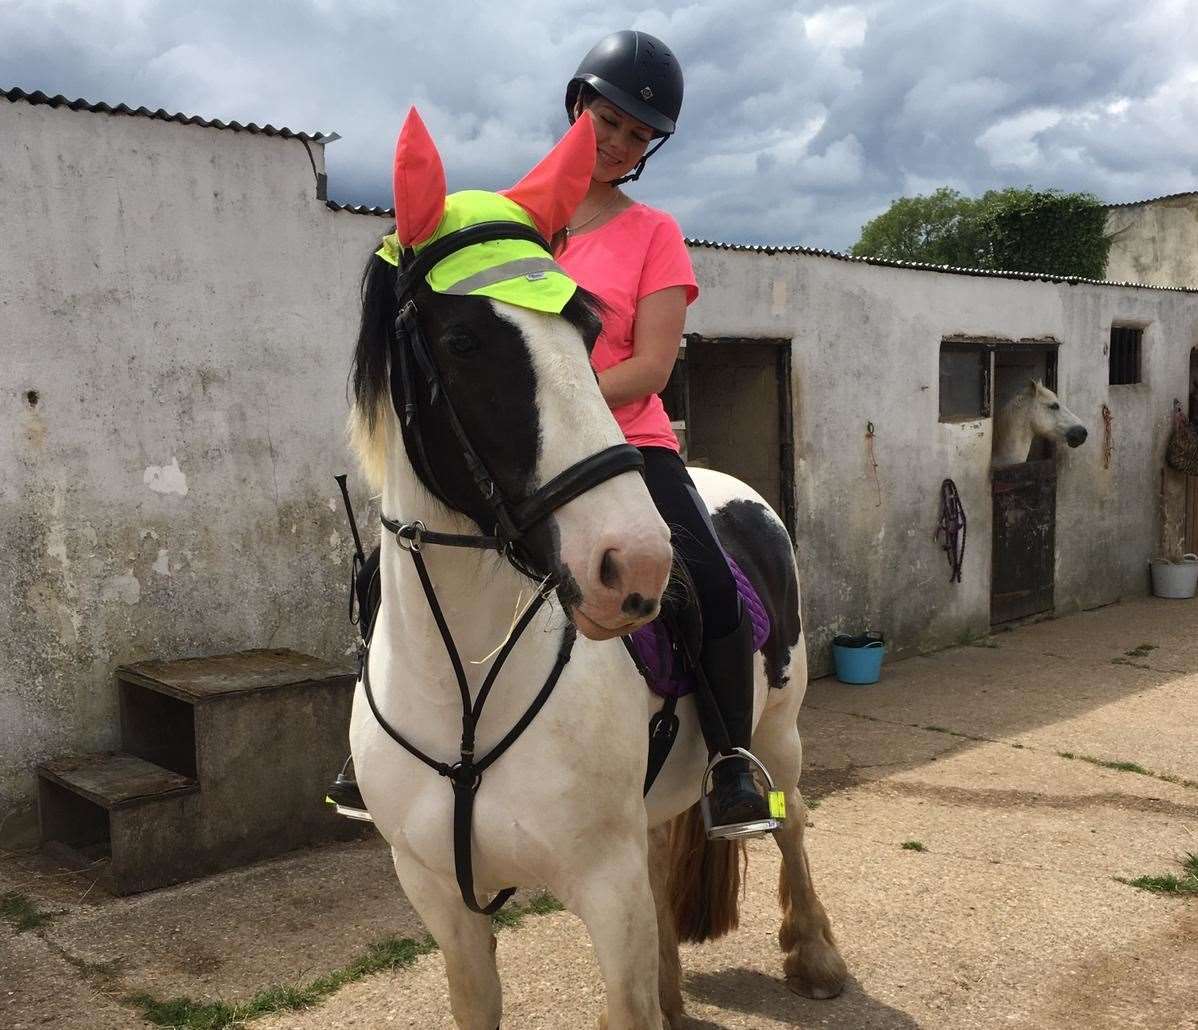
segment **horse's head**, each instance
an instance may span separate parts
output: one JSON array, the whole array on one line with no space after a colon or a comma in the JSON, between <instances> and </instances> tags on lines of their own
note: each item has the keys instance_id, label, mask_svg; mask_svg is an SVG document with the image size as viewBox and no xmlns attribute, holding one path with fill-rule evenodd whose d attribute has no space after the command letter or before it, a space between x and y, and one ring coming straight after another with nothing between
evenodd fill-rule
<instances>
[{"instance_id":1,"label":"horse's head","mask_svg":"<svg viewBox=\"0 0 1198 1030\"><path fill-rule=\"evenodd\" d=\"M1064 441L1070 448L1076 448L1086 441L1088 433L1078 418L1061 403L1057 395L1038 380L1028 380L1027 385L1012 403L1021 406L1035 436L1058 442Z\"/></svg>"},{"instance_id":2,"label":"horse's head","mask_svg":"<svg viewBox=\"0 0 1198 1030\"><path fill-rule=\"evenodd\" d=\"M622 435L600 393L588 354L600 331L599 303L565 276L536 240L562 228L588 186L596 152L590 120L582 118L544 162L506 195L468 191L447 196L436 148L413 111L403 129L396 157L397 233L370 260L363 281L363 315L355 359L354 442L373 481L379 485L395 476L418 480L448 510L467 516L488 535L518 536L515 551L523 565L557 578L559 600L584 635L601 639L626 632L655 615L672 558L668 529L658 514L638 471L630 469ZM500 237L472 244L463 232L498 223ZM614 461L611 468L594 471L589 460L604 453ZM392 518L415 518L410 512L390 511ZM575 496L580 468L585 492Z\"/></svg>"}]
</instances>

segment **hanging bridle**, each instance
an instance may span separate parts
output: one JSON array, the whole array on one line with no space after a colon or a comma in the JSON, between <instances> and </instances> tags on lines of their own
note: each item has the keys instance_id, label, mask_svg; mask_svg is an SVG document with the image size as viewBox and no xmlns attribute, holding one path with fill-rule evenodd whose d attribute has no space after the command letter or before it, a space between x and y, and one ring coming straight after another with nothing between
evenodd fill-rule
<instances>
[{"instance_id":1,"label":"hanging bridle","mask_svg":"<svg viewBox=\"0 0 1198 1030\"><path fill-rule=\"evenodd\" d=\"M639 450L627 443L611 446L574 464L522 500L506 498L469 439L444 386L437 364L421 328L414 294L433 266L465 247L494 240L524 240L551 249L535 230L516 222L488 221L458 230L430 244L416 256L405 250L395 285L398 308L390 363L392 403L400 420L409 457L420 478L447 507L454 508L429 462L417 417L413 372L417 368L426 383L429 406L443 406L470 474L495 519L492 535L453 534L430 531L420 522L403 522L381 515L382 526L395 535L398 545L410 554L447 652L460 692L463 711L459 762L449 764L435 760L413 745L386 721L375 702L369 678L369 648L374 626L367 629L360 659L360 676L369 707L383 729L405 750L452 782L455 796L454 817L455 872L464 903L474 912L491 915L508 900L516 888L505 888L483 907L474 895L471 853L472 811L483 772L513 744L545 705L570 657L577 632L571 621L564 626L555 664L540 691L512 729L484 757L475 756L475 732L487 697L511 650L558 584L553 572L536 570L524 542L529 531L567 503L614 476L645 467ZM422 548L429 544L499 551L523 574L538 582L538 589L495 658L473 703L463 666L422 557Z\"/></svg>"}]
</instances>

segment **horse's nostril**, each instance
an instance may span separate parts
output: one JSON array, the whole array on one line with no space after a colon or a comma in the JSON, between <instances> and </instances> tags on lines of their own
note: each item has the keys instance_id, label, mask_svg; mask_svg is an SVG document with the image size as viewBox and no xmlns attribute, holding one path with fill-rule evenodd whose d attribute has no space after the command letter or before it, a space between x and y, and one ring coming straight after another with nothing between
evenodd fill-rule
<instances>
[{"instance_id":1,"label":"horse's nostril","mask_svg":"<svg viewBox=\"0 0 1198 1030\"><path fill-rule=\"evenodd\" d=\"M599 578L604 587L611 589L618 585L619 573L614 550L608 549L602 556L599 572Z\"/></svg>"},{"instance_id":2,"label":"horse's nostril","mask_svg":"<svg viewBox=\"0 0 1198 1030\"><path fill-rule=\"evenodd\" d=\"M630 617L641 618L654 614L657 607L657 600L648 598L637 592L633 592L624 599L622 606L622 612Z\"/></svg>"}]
</instances>

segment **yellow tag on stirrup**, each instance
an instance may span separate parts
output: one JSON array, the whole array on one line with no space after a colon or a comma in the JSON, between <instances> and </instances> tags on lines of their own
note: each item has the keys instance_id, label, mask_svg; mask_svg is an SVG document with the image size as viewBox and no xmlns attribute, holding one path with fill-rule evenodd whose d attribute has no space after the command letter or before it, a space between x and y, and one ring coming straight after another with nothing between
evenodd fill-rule
<instances>
[{"instance_id":1,"label":"yellow tag on stirrup","mask_svg":"<svg viewBox=\"0 0 1198 1030\"><path fill-rule=\"evenodd\" d=\"M773 790L768 792L767 800L769 808L770 816L774 819L781 821L786 820L786 802L785 793L780 790Z\"/></svg>"}]
</instances>

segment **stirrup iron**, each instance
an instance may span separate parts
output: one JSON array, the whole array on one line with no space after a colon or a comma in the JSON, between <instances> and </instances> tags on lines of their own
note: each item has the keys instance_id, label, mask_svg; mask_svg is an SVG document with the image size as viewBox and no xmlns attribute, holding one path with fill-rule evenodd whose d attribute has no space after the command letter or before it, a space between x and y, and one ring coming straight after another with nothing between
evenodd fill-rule
<instances>
[{"instance_id":1,"label":"stirrup iron","mask_svg":"<svg viewBox=\"0 0 1198 1030\"><path fill-rule=\"evenodd\" d=\"M366 809L341 804L326 794L325 802L333 807L336 814L353 820L373 823L373 818ZM338 786L350 780L345 773L352 761L352 755L346 759L334 785Z\"/></svg>"},{"instance_id":2,"label":"stirrup iron","mask_svg":"<svg viewBox=\"0 0 1198 1030\"><path fill-rule=\"evenodd\" d=\"M702 781L700 807L707 839L712 841L721 840L740 840L756 838L780 829L786 819L785 792L777 790L766 766L746 748L732 748L727 754L716 754L707 767ZM733 758L745 758L760 771L767 788L766 798L770 814L768 818L713 827L709 798L709 787L714 770L720 763Z\"/></svg>"}]
</instances>

